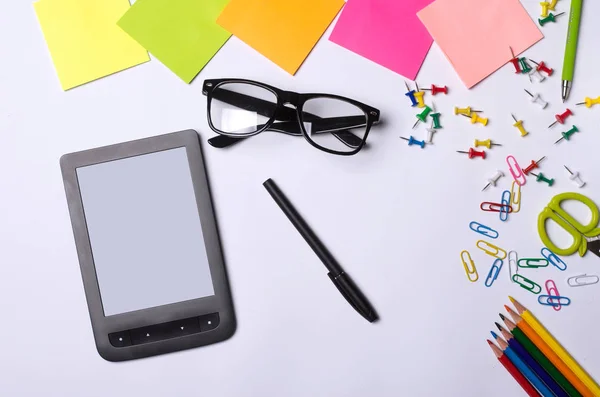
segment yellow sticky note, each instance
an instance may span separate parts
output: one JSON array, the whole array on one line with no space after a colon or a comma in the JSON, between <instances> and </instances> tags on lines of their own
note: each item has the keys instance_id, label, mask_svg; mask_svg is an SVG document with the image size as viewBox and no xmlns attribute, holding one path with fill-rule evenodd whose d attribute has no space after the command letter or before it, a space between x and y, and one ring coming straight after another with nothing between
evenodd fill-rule
<instances>
[{"instance_id":1,"label":"yellow sticky note","mask_svg":"<svg viewBox=\"0 0 600 397\"><path fill-rule=\"evenodd\" d=\"M231 0L217 20L220 25L291 74L295 74L319 39L345 3L344 0Z\"/></svg>"},{"instance_id":2,"label":"yellow sticky note","mask_svg":"<svg viewBox=\"0 0 600 397\"><path fill-rule=\"evenodd\" d=\"M66 90L149 61L148 52L116 25L117 20L127 11L130 5L128 0L41 0L33 4L62 87Z\"/></svg>"}]
</instances>

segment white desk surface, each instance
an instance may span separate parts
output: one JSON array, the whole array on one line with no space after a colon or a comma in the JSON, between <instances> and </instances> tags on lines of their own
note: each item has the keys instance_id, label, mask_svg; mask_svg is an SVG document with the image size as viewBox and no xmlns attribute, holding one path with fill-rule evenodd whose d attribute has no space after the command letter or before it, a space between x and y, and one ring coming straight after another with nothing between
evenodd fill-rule
<instances>
[{"instance_id":1,"label":"white desk surface","mask_svg":"<svg viewBox=\"0 0 600 397\"><path fill-rule=\"evenodd\" d=\"M543 29L546 38L525 55L544 60L558 71L546 83L533 85L508 65L472 90L466 90L435 43L418 77L420 84L448 84L451 95L434 97L444 125L426 151L409 146L397 137L410 135L415 113L404 96L404 78L329 42L330 29L294 78L233 37L190 86L185 84L156 60L67 92L62 93L30 0L6 1L0 16L0 182L0 314L1 318L0 395L7 396L246 396L519 396L523 392L496 360L485 341L510 293L531 309L592 375L600 379L600 346L597 339L600 287L567 288L566 277L585 272L600 274L600 261L592 255L565 258L570 267L565 273L554 269L531 273L541 283L551 276L574 304L558 312L538 305L533 295L509 282L506 266L493 288L467 282L458 253L469 248L484 278L493 260L473 247L479 236L467 229L470 220L478 220L500 230L499 246L518 251L522 257L539 255L541 244L536 227L537 215L555 194L576 190L566 176L563 163L581 172L588 185L581 191L600 204L600 169L597 159L599 108L573 107L586 96L600 96L600 56L595 25L600 2L586 1L574 88L568 105L576 114L571 121L582 130L569 144L553 145L562 128L546 130L555 113L564 111L559 95L567 17ZM202 139L238 321L237 334L224 343L162 356L117 364L104 361L95 350L59 167L59 157L66 153L190 128L197 129ZM302 139L268 132L226 151L210 147L205 140L214 135L207 126L202 80L220 77L246 77L295 91L336 93L354 98L380 108L384 124L371 131L368 149L350 158L322 154ZM262 182L272 176L382 315L379 324L369 324L349 307L328 279L323 266L262 187ZM510 181L506 176L499 187L481 194L486 175L505 166L506 155L513 154L523 163L547 155L541 171L558 179L551 189L530 179L523 191L523 209L505 224L478 209L480 201L497 200ZM474 138L491 138L505 146L491 150L487 161L470 160L454 151L468 148ZM452 114L454 105L480 107L491 120L487 129ZM523 87L540 92L552 104L545 112L530 103ZM511 112L524 119L531 134L523 140L512 126ZM539 15L538 1L525 3L531 15ZM559 8L568 10L567 0Z\"/></svg>"}]
</instances>

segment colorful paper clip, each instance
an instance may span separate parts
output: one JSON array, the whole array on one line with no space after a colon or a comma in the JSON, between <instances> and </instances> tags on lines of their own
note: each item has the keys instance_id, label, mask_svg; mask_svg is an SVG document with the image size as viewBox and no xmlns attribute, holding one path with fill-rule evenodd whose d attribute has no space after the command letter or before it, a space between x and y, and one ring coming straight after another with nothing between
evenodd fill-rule
<instances>
[{"instance_id":1,"label":"colorful paper clip","mask_svg":"<svg viewBox=\"0 0 600 397\"><path fill-rule=\"evenodd\" d=\"M478 242L477 240L476 246L487 254L493 257L504 260L507 256L507 254L505 250L498 247L488 242L483 240L479 240Z\"/></svg>"},{"instance_id":2,"label":"colorful paper clip","mask_svg":"<svg viewBox=\"0 0 600 397\"><path fill-rule=\"evenodd\" d=\"M521 201L521 189L520 185L517 184L514 180L511 186L511 202L510 204L513 210L514 211L511 212L516 213L520 211Z\"/></svg>"},{"instance_id":3,"label":"colorful paper clip","mask_svg":"<svg viewBox=\"0 0 600 397\"><path fill-rule=\"evenodd\" d=\"M499 236L499 233L493 229L487 226L477 222L473 221L469 223L469 228L473 231L480 234L490 238L495 239Z\"/></svg>"},{"instance_id":4,"label":"colorful paper clip","mask_svg":"<svg viewBox=\"0 0 600 397\"><path fill-rule=\"evenodd\" d=\"M512 278L514 274L518 274L518 255L516 251L510 251L508 254L509 279L510 277L511 282L514 282Z\"/></svg>"},{"instance_id":5,"label":"colorful paper clip","mask_svg":"<svg viewBox=\"0 0 600 397\"><path fill-rule=\"evenodd\" d=\"M549 265L549 261L547 259L541 258L523 258L518 260L518 267L523 268L537 268L546 267Z\"/></svg>"},{"instance_id":6,"label":"colorful paper clip","mask_svg":"<svg viewBox=\"0 0 600 397\"><path fill-rule=\"evenodd\" d=\"M502 206L499 215L500 220L504 222L508 221L508 216L509 212L513 212L512 211L511 202L511 192L507 190L505 190L502 195L501 202ZM511 211L508 210L510 207Z\"/></svg>"},{"instance_id":7,"label":"colorful paper clip","mask_svg":"<svg viewBox=\"0 0 600 397\"><path fill-rule=\"evenodd\" d=\"M552 306L556 311L560 310L560 307L570 305L571 301L569 298L561 296L549 295L539 295L538 298L538 302L543 305Z\"/></svg>"},{"instance_id":8,"label":"colorful paper clip","mask_svg":"<svg viewBox=\"0 0 600 397\"><path fill-rule=\"evenodd\" d=\"M526 177L522 169L518 163L514 156L510 155L506 158L507 165L508 163L509 170L514 179L519 186L523 186L526 182Z\"/></svg>"},{"instance_id":9,"label":"colorful paper clip","mask_svg":"<svg viewBox=\"0 0 600 397\"><path fill-rule=\"evenodd\" d=\"M572 276L574 277L569 277L567 280L567 284L571 287L575 287L591 285L596 284L600 281L600 277L593 275L581 274L583 275Z\"/></svg>"},{"instance_id":10,"label":"colorful paper clip","mask_svg":"<svg viewBox=\"0 0 600 397\"><path fill-rule=\"evenodd\" d=\"M469 252L465 250L463 250L460 255L461 255L461 260L462 262L467 275L468 280L471 282L476 282L478 279L478 274L474 263L471 257ZM465 257L466 254L466 259Z\"/></svg>"},{"instance_id":11,"label":"colorful paper clip","mask_svg":"<svg viewBox=\"0 0 600 397\"><path fill-rule=\"evenodd\" d=\"M551 264L559 269L559 270L564 271L567 269L567 265L563 260L550 250L545 247L541 249L541 255Z\"/></svg>"},{"instance_id":12,"label":"colorful paper clip","mask_svg":"<svg viewBox=\"0 0 600 397\"><path fill-rule=\"evenodd\" d=\"M542 290L541 286L529 279L519 274L515 274L512 279L515 283L519 285L523 288L535 294L539 294Z\"/></svg>"},{"instance_id":13,"label":"colorful paper clip","mask_svg":"<svg viewBox=\"0 0 600 397\"><path fill-rule=\"evenodd\" d=\"M504 205L501 203L486 202L482 202L480 205L480 209L487 212L501 212L503 209L508 208L508 213L514 212L512 206L508 205Z\"/></svg>"},{"instance_id":14,"label":"colorful paper clip","mask_svg":"<svg viewBox=\"0 0 600 397\"><path fill-rule=\"evenodd\" d=\"M549 296L553 296L557 297L561 296L554 281L550 279L546 281L545 285L546 291ZM560 301L555 304L551 305L555 311L560 311L561 307Z\"/></svg>"},{"instance_id":15,"label":"colorful paper clip","mask_svg":"<svg viewBox=\"0 0 600 397\"><path fill-rule=\"evenodd\" d=\"M494 261L490 270L484 283L486 287L491 287L498 276L503 265L503 260L498 258Z\"/></svg>"}]
</instances>

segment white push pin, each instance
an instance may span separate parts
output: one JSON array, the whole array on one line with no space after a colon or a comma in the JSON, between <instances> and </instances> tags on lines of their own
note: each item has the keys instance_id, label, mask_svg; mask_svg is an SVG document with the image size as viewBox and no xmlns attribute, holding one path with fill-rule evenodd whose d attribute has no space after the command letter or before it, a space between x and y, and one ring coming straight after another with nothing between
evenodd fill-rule
<instances>
[{"instance_id":1,"label":"white push pin","mask_svg":"<svg viewBox=\"0 0 600 397\"><path fill-rule=\"evenodd\" d=\"M530 82L533 82L533 78L534 79L541 83L542 82L546 79L546 76L542 75L537 69L532 69L528 76L529 76Z\"/></svg>"},{"instance_id":2,"label":"white push pin","mask_svg":"<svg viewBox=\"0 0 600 397\"><path fill-rule=\"evenodd\" d=\"M570 175L569 178L578 188L581 188L585 186L586 182L583 181L580 176L578 172L572 172L566 165L564 166Z\"/></svg>"},{"instance_id":3,"label":"white push pin","mask_svg":"<svg viewBox=\"0 0 600 397\"><path fill-rule=\"evenodd\" d=\"M500 178L504 176L504 174L502 171L498 170L497 170L495 174L491 177L488 180L488 184L481 190L484 191L490 186L496 186Z\"/></svg>"},{"instance_id":4,"label":"white push pin","mask_svg":"<svg viewBox=\"0 0 600 397\"><path fill-rule=\"evenodd\" d=\"M527 90L524 91L531 97L531 102L534 103L538 104L542 109L544 109L548 106L548 102L544 101L539 94L533 94Z\"/></svg>"},{"instance_id":5,"label":"white push pin","mask_svg":"<svg viewBox=\"0 0 600 397\"><path fill-rule=\"evenodd\" d=\"M434 143L432 142L433 136L437 131L434 127L433 129L433 119L432 122L431 127L427 128L427 137L425 141L426 143L430 144Z\"/></svg>"}]
</instances>

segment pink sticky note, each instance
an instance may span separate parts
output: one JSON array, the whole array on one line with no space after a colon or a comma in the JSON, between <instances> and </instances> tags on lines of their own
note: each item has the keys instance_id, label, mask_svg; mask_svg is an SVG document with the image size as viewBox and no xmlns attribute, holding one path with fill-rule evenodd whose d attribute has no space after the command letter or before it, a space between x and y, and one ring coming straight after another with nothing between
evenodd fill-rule
<instances>
[{"instance_id":1,"label":"pink sticky note","mask_svg":"<svg viewBox=\"0 0 600 397\"><path fill-rule=\"evenodd\" d=\"M451 63L461 79L469 89L496 71L512 59L510 48L518 55L542 39L543 35L518 0L437 0L418 13L418 16Z\"/></svg>"},{"instance_id":2,"label":"pink sticky note","mask_svg":"<svg viewBox=\"0 0 600 397\"><path fill-rule=\"evenodd\" d=\"M414 81L432 43L432 38L415 14L434 0L348 0L346 5L330 37L331 41Z\"/></svg>"}]
</instances>

